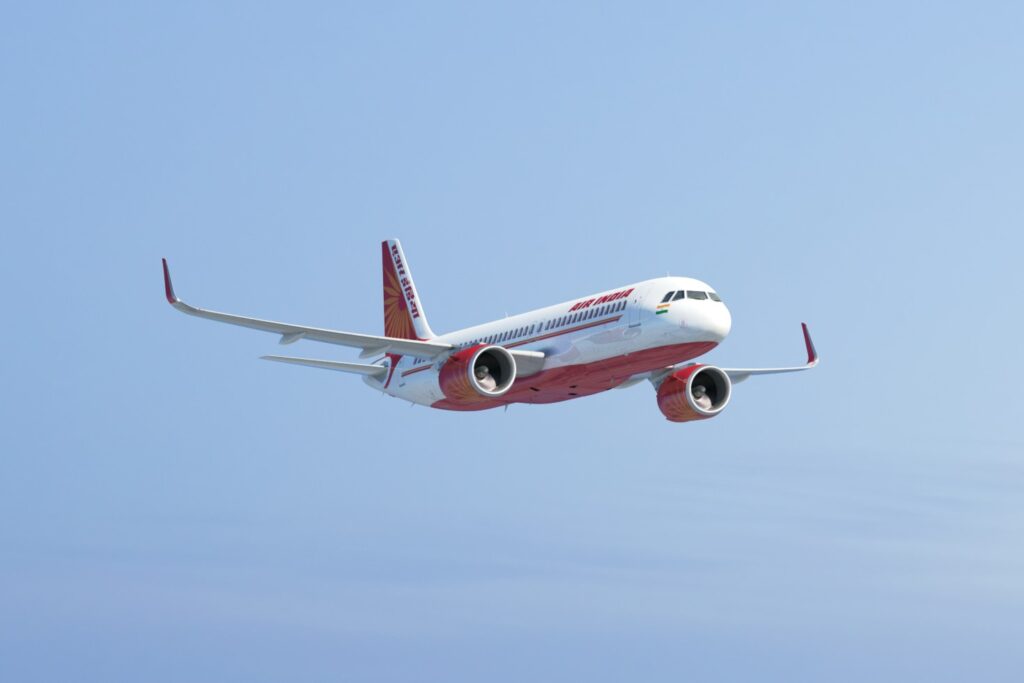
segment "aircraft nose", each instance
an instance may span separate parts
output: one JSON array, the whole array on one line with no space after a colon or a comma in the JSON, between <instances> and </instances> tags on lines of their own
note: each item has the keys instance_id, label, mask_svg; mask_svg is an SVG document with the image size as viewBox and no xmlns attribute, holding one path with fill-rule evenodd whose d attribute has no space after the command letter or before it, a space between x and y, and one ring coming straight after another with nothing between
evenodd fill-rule
<instances>
[{"instance_id":1,"label":"aircraft nose","mask_svg":"<svg viewBox=\"0 0 1024 683\"><path fill-rule=\"evenodd\" d=\"M707 322L707 330L710 336L717 342L724 340L731 330L731 315L727 307L723 304L719 303L712 315L709 316Z\"/></svg>"}]
</instances>

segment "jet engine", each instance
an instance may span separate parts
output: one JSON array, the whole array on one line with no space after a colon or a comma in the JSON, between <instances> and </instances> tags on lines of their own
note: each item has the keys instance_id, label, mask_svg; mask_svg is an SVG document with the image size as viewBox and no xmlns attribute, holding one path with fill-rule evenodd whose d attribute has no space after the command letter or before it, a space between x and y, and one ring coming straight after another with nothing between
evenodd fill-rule
<instances>
[{"instance_id":1,"label":"jet engine","mask_svg":"<svg viewBox=\"0 0 1024 683\"><path fill-rule=\"evenodd\" d=\"M719 368L707 365L692 365L681 369L666 377L658 388L657 399L659 408L669 421L684 422L705 419L715 416L723 410L730 400L732 384L727 374Z\"/></svg>"},{"instance_id":2,"label":"jet engine","mask_svg":"<svg viewBox=\"0 0 1024 683\"><path fill-rule=\"evenodd\" d=\"M502 346L478 345L460 351L452 355L441 368L439 375L439 384L442 392L449 401L467 405L483 402L500 397L508 391L515 380L517 371L514 357Z\"/></svg>"}]
</instances>

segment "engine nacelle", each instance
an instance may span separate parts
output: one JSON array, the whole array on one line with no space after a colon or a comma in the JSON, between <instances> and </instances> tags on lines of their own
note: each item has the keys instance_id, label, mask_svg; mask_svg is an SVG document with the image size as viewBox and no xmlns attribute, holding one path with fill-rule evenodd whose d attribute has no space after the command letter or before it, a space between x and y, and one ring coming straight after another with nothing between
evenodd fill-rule
<instances>
[{"instance_id":1,"label":"engine nacelle","mask_svg":"<svg viewBox=\"0 0 1024 683\"><path fill-rule=\"evenodd\" d=\"M460 351L452 355L441 368L439 375L439 383L441 391L449 401L465 405L489 401L505 394L511 387L516 377L516 363L514 357L504 347L487 345L478 345ZM483 378L477 376L480 369L486 369L485 373L481 371Z\"/></svg>"},{"instance_id":2,"label":"engine nacelle","mask_svg":"<svg viewBox=\"0 0 1024 683\"><path fill-rule=\"evenodd\" d=\"M682 422L711 418L721 412L730 401L732 384L727 374L717 367L706 365L693 365L681 369L666 378L658 388L657 399L659 408L669 421ZM702 395L707 398L698 398Z\"/></svg>"}]
</instances>

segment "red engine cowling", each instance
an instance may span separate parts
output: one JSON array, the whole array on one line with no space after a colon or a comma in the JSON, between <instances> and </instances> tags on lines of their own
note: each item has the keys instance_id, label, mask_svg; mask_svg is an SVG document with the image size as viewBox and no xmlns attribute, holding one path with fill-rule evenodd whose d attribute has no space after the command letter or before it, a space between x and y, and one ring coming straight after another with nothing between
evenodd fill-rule
<instances>
[{"instance_id":1,"label":"red engine cowling","mask_svg":"<svg viewBox=\"0 0 1024 683\"><path fill-rule=\"evenodd\" d=\"M705 365L692 365L679 370L666 378L658 388L657 399L659 408L669 421L682 422L711 418L721 412L728 403L731 396L731 382L727 374L717 367ZM707 400L700 398L702 394Z\"/></svg>"},{"instance_id":2,"label":"red engine cowling","mask_svg":"<svg viewBox=\"0 0 1024 683\"><path fill-rule=\"evenodd\" d=\"M449 401L463 405L470 405L489 401L505 394L511 387L516 377L516 365L514 357L505 349L499 346L478 345L460 351L452 355L441 368L439 375L439 384L442 392ZM487 368L484 379L477 378L478 368Z\"/></svg>"}]
</instances>

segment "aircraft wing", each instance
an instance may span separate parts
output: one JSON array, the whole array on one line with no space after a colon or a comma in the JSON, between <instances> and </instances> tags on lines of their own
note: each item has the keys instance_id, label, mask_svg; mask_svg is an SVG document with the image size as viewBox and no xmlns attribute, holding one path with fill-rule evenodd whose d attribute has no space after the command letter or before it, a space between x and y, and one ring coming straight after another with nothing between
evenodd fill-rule
<instances>
[{"instance_id":1,"label":"aircraft wing","mask_svg":"<svg viewBox=\"0 0 1024 683\"><path fill-rule=\"evenodd\" d=\"M453 346L449 344L353 333L283 323L218 312L192 306L178 299L174 292L166 259L162 259L166 299L171 305L180 311L190 315L281 335L280 344L288 344L303 339L362 349L361 357L365 358L386 353L391 353L431 359L452 350Z\"/></svg>"},{"instance_id":2,"label":"aircraft wing","mask_svg":"<svg viewBox=\"0 0 1024 683\"><path fill-rule=\"evenodd\" d=\"M519 350L513 349L508 351L514 358L516 362L517 372L517 377L527 377L538 373L543 369L545 360L545 354L537 351Z\"/></svg>"},{"instance_id":3,"label":"aircraft wing","mask_svg":"<svg viewBox=\"0 0 1024 683\"><path fill-rule=\"evenodd\" d=\"M806 365L790 367L768 368L738 369L722 368L733 383L739 383L755 375L777 374L795 372L807 370L817 366L819 359L806 323L801 323L807 355Z\"/></svg>"}]
</instances>

